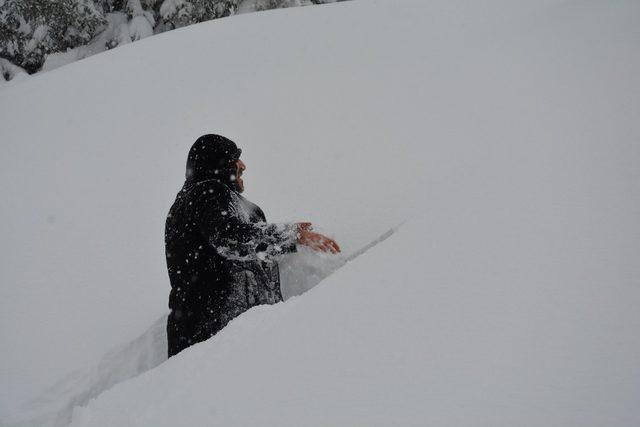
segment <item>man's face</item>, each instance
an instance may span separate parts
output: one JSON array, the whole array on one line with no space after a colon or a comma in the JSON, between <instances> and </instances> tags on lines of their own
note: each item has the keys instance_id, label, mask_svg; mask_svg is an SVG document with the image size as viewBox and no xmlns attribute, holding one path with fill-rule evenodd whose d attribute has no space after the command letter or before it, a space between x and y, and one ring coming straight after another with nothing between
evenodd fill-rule
<instances>
[{"instance_id":1,"label":"man's face","mask_svg":"<svg viewBox=\"0 0 640 427\"><path fill-rule=\"evenodd\" d=\"M243 172L246 168L246 166L242 160L238 159L236 162L236 179L240 192L244 192L244 185L242 177Z\"/></svg>"}]
</instances>

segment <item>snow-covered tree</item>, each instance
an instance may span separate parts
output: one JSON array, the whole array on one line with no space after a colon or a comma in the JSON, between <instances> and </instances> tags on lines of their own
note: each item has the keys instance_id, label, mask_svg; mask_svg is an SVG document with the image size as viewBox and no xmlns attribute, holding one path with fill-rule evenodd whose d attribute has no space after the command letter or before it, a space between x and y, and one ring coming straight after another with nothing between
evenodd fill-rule
<instances>
[{"instance_id":1,"label":"snow-covered tree","mask_svg":"<svg viewBox=\"0 0 640 427\"><path fill-rule=\"evenodd\" d=\"M46 55L53 52L59 52L88 42L102 29L104 22L104 16L102 10L91 0L0 0L0 56L23 68L32 73L38 70L43 63Z\"/></svg>"},{"instance_id":2,"label":"snow-covered tree","mask_svg":"<svg viewBox=\"0 0 640 427\"><path fill-rule=\"evenodd\" d=\"M44 69L49 69L158 33L200 22L233 15L237 12L250 12L278 8L327 3L343 0L0 0L0 57L30 73L38 72L45 63Z\"/></svg>"},{"instance_id":3,"label":"snow-covered tree","mask_svg":"<svg viewBox=\"0 0 640 427\"><path fill-rule=\"evenodd\" d=\"M140 0L128 0L126 9L129 19L129 34L132 41L138 40L149 36L153 35L153 29L155 25L155 20L153 11L144 9Z\"/></svg>"},{"instance_id":4,"label":"snow-covered tree","mask_svg":"<svg viewBox=\"0 0 640 427\"><path fill-rule=\"evenodd\" d=\"M167 27L166 30L185 26L195 22L193 19L193 12L194 6L189 0L164 0L159 10L160 16L163 20L163 24Z\"/></svg>"},{"instance_id":5,"label":"snow-covered tree","mask_svg":"<svg viewBox=\"0 0 640 427\"><path fill-rule=\"evenodd\" d=\"M14 79L21 78L27 76L26 71L20 67L17 66L6 59L0 58L0 87L3 81L9 81Z\"/></svg>"},{"instance_id":6,"label":"snow-covered tree","mask_svg":"<svg viewBox=\"0 0 640 427\"><path fill-rule=\"evenodd\" d=\"M304 6L319 4L331 3L342 0L244 0L244 4L253 3L252 7L256 11L262 11L271 9Z\"/></svg>"},{"instance_id":7,"label":"snow-covered tree","mask_svg":"<svg viewBox=\"0 0 640 427\"><path fill-rule=\"evenodd\" d=\"M172 28L176 28L213 19L234 15L241 0L164 0L160 8L160 16L169 27L168 29Z\"/></svg>"},{"instance_id":8,"label":"snow-covered tree","mask_svg":"<svg viewBox=\"0 0 640 427\"><path fill-rule=\"evenodd\" d=\"M310 0L255 0L255 9L258 11L273 9L278 8L284 8L289 7L302 6L312 4Z\"/></svg>"}]
</instances>

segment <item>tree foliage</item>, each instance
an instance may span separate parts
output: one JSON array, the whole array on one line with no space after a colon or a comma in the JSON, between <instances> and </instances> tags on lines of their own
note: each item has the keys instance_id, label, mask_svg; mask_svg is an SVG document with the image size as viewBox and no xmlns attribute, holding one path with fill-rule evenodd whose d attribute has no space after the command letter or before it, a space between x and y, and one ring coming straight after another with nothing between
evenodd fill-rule
<instances>
[{"instance_id":1,"label":"tree foliage","mask_svg":"<svg viewBox=\"0 0 640 427\"><path fill-rule=\"evenodd\" d=\"M92 0L6 0L0 4L0 55L32 73L38 70L44 61L44 57L49 53L62 51L89 42L102 28L104 24L104 16L102 10L96 6Z\"/></svg>"},{"instance_id":2,"label":"tree foliage","mask_svg":"<svg viewBox=\"0 0 640 427\"><path fill-rule=\"evenodd\" d=\"M332 2L337 0L0 0L0 58L33 74L41 69L48 55L76 49L67 61L75 60L157 33L188 25L235 14L242 2L250 2L249 10L260 10Z\"/></svg>"}]
</instances>

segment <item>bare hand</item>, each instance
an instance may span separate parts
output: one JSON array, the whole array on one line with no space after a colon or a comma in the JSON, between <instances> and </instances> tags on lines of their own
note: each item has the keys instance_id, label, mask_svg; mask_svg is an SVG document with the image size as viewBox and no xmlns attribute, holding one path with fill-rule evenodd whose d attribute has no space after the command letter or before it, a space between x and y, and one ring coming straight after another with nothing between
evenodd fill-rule
<instances>
[{"instance_id":1,"label":"bare hand","mask_svg":"<svg viewBox=\"0 0 640 427\"><path fill-rule=\"evenodd\" d=\"M312 232L312 224L308 222L304 222L302 223L298 223L298 239L297 243L308 247L316 251L335 254L341 251L337 243L333 240L319 233Z\"/></svg>"}]
</instances>

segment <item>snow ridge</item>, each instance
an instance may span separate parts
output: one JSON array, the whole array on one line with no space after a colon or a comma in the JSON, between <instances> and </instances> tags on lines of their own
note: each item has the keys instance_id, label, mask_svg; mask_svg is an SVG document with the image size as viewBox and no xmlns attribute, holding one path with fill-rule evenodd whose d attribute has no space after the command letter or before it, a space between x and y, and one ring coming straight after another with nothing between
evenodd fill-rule
<instances>
[{"instance_id":1,"label":"snow ridge","mask_svg":"<svg viewBox=\"0 0 640 427\"><path fill-rule=\"evenodd\" d=\"M136 339L109 352L102 358L98 364L75 372L52 386L35 399L22 406L21 410L3 421L9 426L21 427L34 426L42 426L60 427L68 425L71 421L74 408L84 406L90 401L117 384L137 376L149 370L154 368L167 359L166 315L155 321L152 326Z\"/></svg>"}]
</instances>

